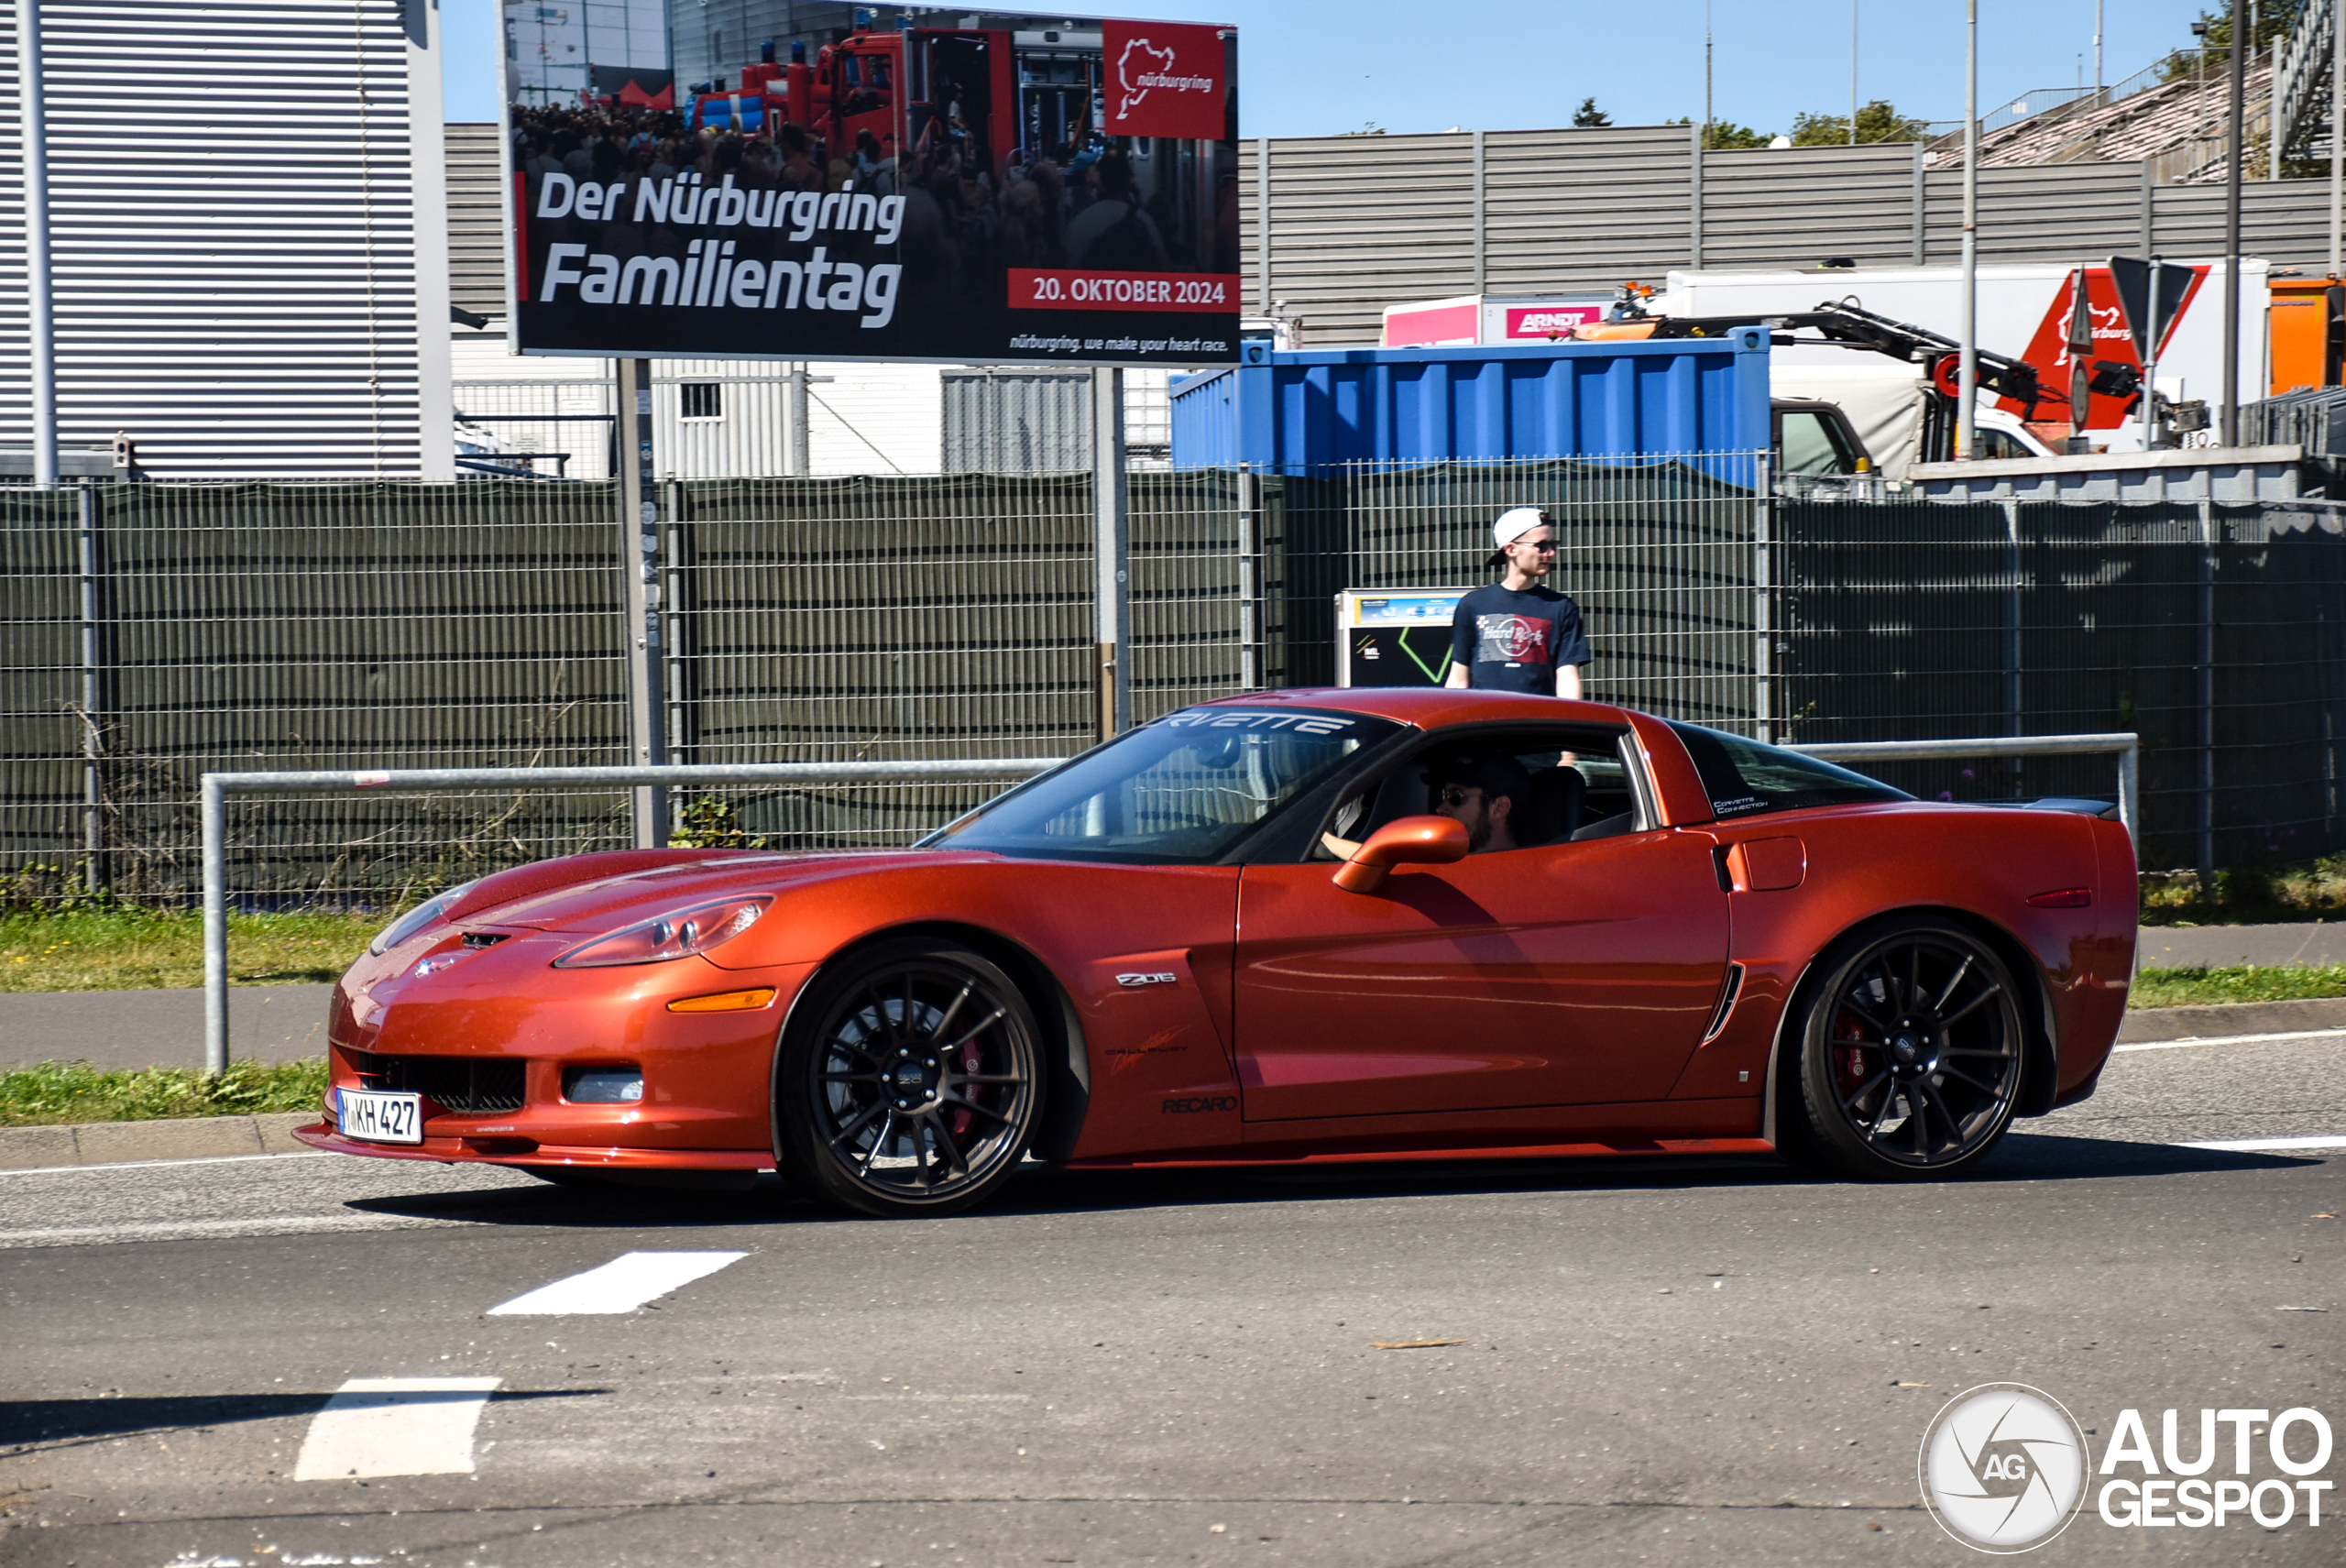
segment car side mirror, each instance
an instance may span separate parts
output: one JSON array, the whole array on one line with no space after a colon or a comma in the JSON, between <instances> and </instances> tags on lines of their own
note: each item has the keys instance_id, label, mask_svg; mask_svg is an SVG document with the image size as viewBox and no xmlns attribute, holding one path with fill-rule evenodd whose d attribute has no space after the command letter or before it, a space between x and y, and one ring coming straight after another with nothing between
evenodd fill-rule
<instances>
[{"instance_id":1,"label":"car side mirror","mask_svg":"<svg viewBox=\"0 0 2346 1568\"><path fill-rule=\"evenodd\" d=\"M1408 863L1451 863L1467 857L1470 843L1464 825L1453 818L1433 815L1399 817L1375 831L1334 873L1335 885L1349 892L1370 894L1380 887L1392 866Z\"/></svg>"}]
</instances>

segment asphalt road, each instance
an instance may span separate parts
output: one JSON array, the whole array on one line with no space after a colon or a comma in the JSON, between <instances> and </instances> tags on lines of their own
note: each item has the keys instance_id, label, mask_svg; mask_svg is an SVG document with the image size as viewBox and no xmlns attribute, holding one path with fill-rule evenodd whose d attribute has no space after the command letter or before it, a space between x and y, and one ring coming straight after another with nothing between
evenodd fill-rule
<instances>
[{"instance_id":1,"label":"asphalt road","mask_svg":"<svg viewBox=\"0 0 2346 1568\"><path fill-rule=\"evenodd\" d=\"M940 1223L831 1221L777 1193L576 1192L499 1172L311 1156L0 1174L0 1563L29 1568L376 1563L471 1568L588 1568L603 1564L1510 1564L1669 1563L1972 1563L1920 1506L1915 1455L1925 1424L1949 1396L1990 1380L2033 1384L2075 1411L2099 1459L2121 1409L2180 1408L2190 1449L2199 1408L2316 1409L2346 1421L2346 1148L2211 1152L2184 1142L2346 1135L2346 1036L2135 1048L2117 1058L2098 1098L2012 1135L1979 1179L1910 1189L1814 1182L1766 1158L1101 1178L1034 1172L989 1211ZM2120 1530L2088 1510L2034 1561L2336 1563L2346 1504L2333 1492L2320 1526ZM634 1253L739 1255L641 1264L696 1275L642 1307L593 1315L527 1316L490 1309ZM390 1412L325 1410L336 1390L359 1378L445 1379ZM2249 1485L2278 1475L2256 1435ZM2346 1430L2323 1476L2346 1484Z\"/></svg>"}]
</instances>

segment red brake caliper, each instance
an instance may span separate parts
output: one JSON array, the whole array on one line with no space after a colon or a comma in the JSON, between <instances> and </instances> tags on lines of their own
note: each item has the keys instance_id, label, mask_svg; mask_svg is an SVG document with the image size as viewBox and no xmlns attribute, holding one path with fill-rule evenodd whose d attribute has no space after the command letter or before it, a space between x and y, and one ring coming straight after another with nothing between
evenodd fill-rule
<instances>
[{"instance_id":1,"label":"red brake caliper","mask_svg":"<svg viewBox=\"0 0 2346 1568\"><path fill-rule=\"evenodd\" d=\"M1846 1092L1858 1087L1868 1076L1865 1053L1854 1045L1849 1045L1836 1052L1836 1064L1842 1090ZM1866 1036L1862 1024L1845 1013L1836 1019L1835 1036L1838 1042L1862 1041Z\"/></svg>"}]
</instances>

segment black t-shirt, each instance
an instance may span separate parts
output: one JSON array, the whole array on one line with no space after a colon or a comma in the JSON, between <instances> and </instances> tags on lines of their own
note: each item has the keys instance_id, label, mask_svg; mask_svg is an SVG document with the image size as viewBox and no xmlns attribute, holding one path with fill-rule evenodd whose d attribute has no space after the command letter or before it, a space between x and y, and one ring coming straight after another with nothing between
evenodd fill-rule
<instances>
[{"instance_id":1,"label":"black t-shirt","mask_svg":"<svg viewBox=\"0 0 2346 1568\"><path fill-rule=\"evenodd\" d=\"M1575 602L1568 597L1540 585L1513 591L1496 582L1472 591L1461 598L1453 618L1452 660L1470 669L1472 686L1553 696L1560 666L1586 664L1593 657Z\"/></svg>"}]
</instances>

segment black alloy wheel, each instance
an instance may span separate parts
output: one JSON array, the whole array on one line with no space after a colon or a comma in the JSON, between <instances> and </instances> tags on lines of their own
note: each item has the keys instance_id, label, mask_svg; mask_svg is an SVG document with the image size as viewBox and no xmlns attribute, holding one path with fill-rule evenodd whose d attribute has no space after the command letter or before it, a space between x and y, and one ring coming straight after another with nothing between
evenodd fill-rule
<instances>
[{"instance_id":1,"label":"black alloy wheel","mask_svg":"<svg viewBox=\"0 0 2346 1568\"><path fill-rule=\"evenodd\" d=\"M1918 916L1861 933L1821 961L1802 1022L1797 1106L1805 1126L1789 1126L1788 1152L1850 1176L1873 1179L1928 1179L1959 1174L1983 1159L2011 1124L2024 1077L2025 1038L2019 989L2004 963L1979 939L1951 922Z\"/></svg>"},{"instance_id":2,"label":"black alloy wheel","mask_svg":"<svg viewBox=\"0 0 2346 1568\"><path fill-rule=\"evenodd\" d=\"M794 1184L835 1205L882 1218L951 1213L978 1202L1010 1179L1039 1122L1044 1087L1038 1030L1027 1001L1008 976L980 953L938 941L895 941L850 959L839 971L818 981L783 1046L777 1077L779 1160Z\"/></svg>"}]
</instances>

